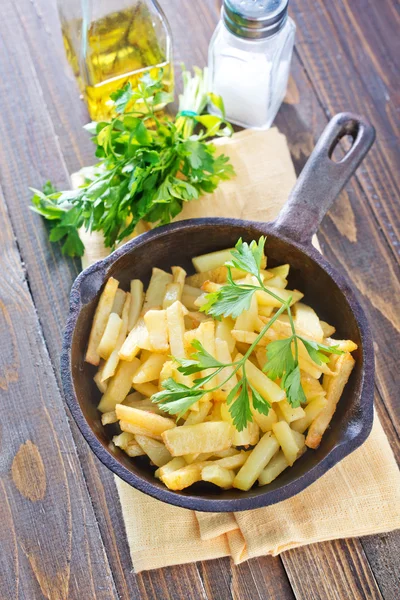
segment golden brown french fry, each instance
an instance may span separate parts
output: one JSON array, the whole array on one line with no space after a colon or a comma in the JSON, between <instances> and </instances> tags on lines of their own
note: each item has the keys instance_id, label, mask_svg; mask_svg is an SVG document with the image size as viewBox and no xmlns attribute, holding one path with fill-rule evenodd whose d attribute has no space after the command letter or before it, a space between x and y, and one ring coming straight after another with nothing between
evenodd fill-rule
<instances>
[{"instance_id":1,"label":"golden brown french fry","mask_svg":"<svg viewBox=\"0 0 400 600\"><path fill-rule=\"evenodd\" d=\"M320 322L321 328L322 326L323 334L324 338L328 338L334 335L335 331L336 331L335 327L334 327L326 322L321 320Z\"/></svg>"},{"instance_id":2,"label":"golden brown french fry","mask_svg":"<svg viewBox=\"0 0 400 600\"><path fill-rule=\"evenodd\" d=\"M107 386L107 382L102 380L102 371L98 370L93 379L100 392L103 394L106 392Z\"/></svg>"},{"instance_id":3,"label":"golden brown french fry","mask_svg":"<svg viewBox=\"0 0 400 600\"><path fill-rule=\"evenodd\" d=\"M115 411L108 411L110 412L103 413L101 416L101 421L103 426L110 424L116 423L118 420Z\"/></svg>"},{"instance_id":4,"label":"golden brown french fry","mask_svg":"<svg viewBox=\"0 0 400 600\"><path fill-rule=\"evenodd\" d=\"M272 276L269 274L270 277L267 279L268 286L271 286L275 288L284 289L286 288L288 283L287 279L283 278L279 276Z\"/></svg>"},{"instance_id":5,"label":"golden brown french fry","mask_svg":"<svg viewBox=\"0 0 400 600\"><path fill-rule=\"evenodd\" d=\"M152 353L146 361L142 363L138 370L136 371L131 383L145 383L153 381L158 380L163 366L167 359L168 358L166 354L160 354Z\"/></svg>"},{"instance_id":6,"label":"golden brown french fry","mask_svg":"<svg viewBox=\"0 0 400 600\"><path fill-rule=\"evenodd\" d=\"M151 309L161 309L162 307L167 285L173 281L173 275L158 268L153 268L152 272L152 276L146 293L142 312L144 314Z\"/></svg>"},{"instance_id":7,"label":"golden brown french fry","mask_svg":"<svg viewBox=\"0 0 400 600\"><path fill-rule=\"evenodd\" d=\"M199 403L199 407L198 411L191 411L186 420L184 424L185 426L194 425L204 422L212 405L211 401L206 401Z\"/></svg>"},{"instance_id":8,"label":"golden brown french fry","mask_svg":"<svg viewBox=\"0 0 400 600\"><path fill-rule=\"evenodd\" d=\"M141 384L137 383L132 383L132 387L138 392L140 393L144 396L148 398L150 398L159 391L157 386L152 383L145 383Z\"/></svg>"},{"instance_id":9,"label":"golden brown french fry","mask_svg":"<svg viewBox=\"0 0 400 600\"><path fill-rule=\"evenodd\" d=\"M261 316L270 317L274 309L272 306L259 306L258 309L259 316Z\"/></svg>"},{"instance_id":10,"label":"golden brown french fry","mask_svg":"<svg viewBox=\"0 0 400 600\"><path fill-rule=\"evenodd\" d=\"M192 330L196 328L203 322L210 320L210 317L207 315L198 311L190 311L185 315L184 319L185 323L185 327L190 330Z\"/></svg>"},{"instance_id":11,"label":"golden brown french fry","mask_svg":"<svg viewBox=\"0 0 400 600\"><path fill-rule=\"evenodd\" d=\"M232 445L237 446L252 446L256 444L259 440L259 428L256 422L248 422L246 427L240 432L233 426L233 420L231 414L230 414L228 405L223 401L221 404L221 418L232 425L233 432Z\"/></svg>"},{"instance_id":12,"label":"golden brown french fry","mask_svg":"<svg viewBox=\"0 0 400 600\"><path fill-rule=\"evenodd\" d=\"M340 350L344 352L350 352L350 353L354 351L358 348L357 344L350 340L336 340L331 338L327 338L323 340L324 344L325 344L329 346L337 346L339 350Z\"/></svg>"},{"instance_id":13,"label":"golden brown french fry","mask_svg":"<svg viewBox=\"0 0 400 600\"><path fill-rule=\"evenodd\" d=\"M314 449L318 448L324 433L328 427L336 409L337 404L343 392L345 386L349 378L355 363L354 359L350 353L346 353L342 355L331 355L330 366L335 367L334 376L328 376L324 375L323 380L323 386L327 393L326 397L327 403L326 407L321 411L317 417L311 424L307 434L306 443L307 446Z\"/></svg>"},{"instance_id":14,"label":"golden brown french fry","mask_svg":"<svg viewBox=\"0 0 400 600\"><path fill-rule=\"evenodd\" d=\"M208 465L202 469L201 473L201 477L203 481L210 482L224 489L228 489L232 487L233 481L235 477L234 471L226 469L217 465Z\"/></svg>"},{"instance_id":15,"label":"golden brown french fry","mask_svg":"<svg viewBox=\"0 0 400 600\"><path fill-rule=\"evenodd\" d=\"M234 328L234 321L229 317L222 317L220 321L217 321L216 326L215 335L216 339L222 340L227 342L229 351L231 353L233 352L235 345L235 341L231 333Z\"/></svg>"},{"instance_id":16,"label":"golden brown french fry","mask_svg":"<svg viewBox=\"0 0 400 600\"><path fill-rule=\"evenodd\" d=\"M272 407L269 410L268 415L263 414L254 409L253 405L251 403L251 408L254 421L257 423L263 433L265 433L272 430L272 425L278 421L277 415L275 411Z\"/></svg>"},{"instance_id":17,"label":"golden brown french fry","mask_svg":"<svg viewBox=\"0 0 400 600\"><path fill-rule=\"evenodd\" d=\"M309 306L303 303L299 302L294 305L293 311L294 315L293 319L296 330L307 338L308 337L318 342L322 342L324 336L320 321L315 311Z\"/></svg>"},{"instance_id":18,"label":"golden brown french fry","mask_svg":"<svg viewBox=\"0 0 400 600\"><path fill-rule=\"evenodd\" d=\"M271 460L268 464L262 471L259 476L258 481L260 486L266 485L272 482L277 477L288 467L289 467L289 463L281 449Z\"/></svg>"},{"instance_id":19,"label":"golden brown french fry","mask_svg":"<svg viewBox=\"0 0 400 600\"><path fill-rule=\"evenodd\" d=\"M98 367L100 360L100 356L97 351L98 346L105 330L109 316L111 312L119 282L111 276L107 281L98 303L93 320L86 355L84 360Z\"/></svg>"},{"instance_id":20,"label":"golden brown french fry","mask_svg":"<svg viewBox=\"0 0 400 600\"><path fill-rule=\"evenodd\" d=\"M185 281L187 273L186 272L182 267L178 266L172 266L171 269L173 276L173 280L175 283L179 283L181 286L181 291L182 291L185 284Z\"/></svg>"},{"instance_id":21,"label":"golden brown french fry","mask_svg":"<svg viewBox=\"0 0 400 600\"><path fill-rule=\"evenodd\" d=\"M232 427L229 423L221 421L217 421L196 424L183 427L176 427L167 431L162 434L163 441L170 452L172 456L180 456L192 453L214 452L228 448L232 445L232 440L233 434Z\"/></svg>"},{"instance_id":22,"label":"golden brown french fry","mask_svg":"<svg viewBox=\"0 0 400 600\"><path fill-rule=\"evenodd\" d=\"M278 403L279 409L287 423L291 423L295 421L304 417L305 413L304 409L300 406L295 408L290 405L286 398Z\"/></svg>"},{"instance_id":23,"label":"golden brown french fry","mask_svg":"<svg viewBox=\"0 0 400 600\"><path fill-rule=\"evenodd\" d=\"M128 331L131 331L136 324L139 318L142 309L144 298L143 285L142 281L137 279L133 279L130 283L131 302L129 311L128 324Z\"/></svg>"},{"instance_id":24,"label":"golden brown french fry","mask_svg":"<svg viewBox=\"0 0 400 600\"><path fill-rule=\"evenodd\" d=\"M104 359L108 359L110 355L116 347L120 332L122 324L122 320L117 314L112 312L109 316L103 335L99 343L97 350L98 354Z\"/></svg>"},{"instance_id":25,"label":"golden brown french fry","mask_svg":"<svg viewBox=\"0 0 400 600\"><path fill-rule=\"evenodd\" d=\"M130 308L131 300L131 295L129 292L125 294L125 301L121 316L122 323L121 324L120 331L115 348L108 358L106 362L102 371L101 379L103 382L105 381L114 375L119 362L119 352L125 340L128 329L129 312Z\"/></svg>"},{"instance_id":26,"label":"golden brown french fry","mask_svg":"<svg viewBox=\"0 0 400 600\"><path fill-rule=\"evenodd\" d=\"M310 401L304 408L305 416L302 418L291 423L291 428L296 431L302 433L305 431L327 405L328 402L326 398L319 396Z\"/></svg>"},{"instance_id":27,"label":"golden brown french fry","mask_svg":"<svg viewBox=\"0 0 400 600\"><path fill-rule=\"evenodd\" d=\"M150 344L153 351L160 352L166 352L169 350L168 333L166 310L148 310L144 316L144 321L148 331Z\"/></svg>"},{"instance_id":28,"label":"golden brown french fry","mask_svg":"<svg viewBox=\"0 0 400 600\"><path fill-rule=\"evenodd\" d=\"M249 310L244 310L239 316L236 320L235 325L235 330L240 330L249 331L253 332L256 328L258 320L258 304L257 299L254 293L250 305Z\"/></svg>"},{"instance_id":29,"label":"golden brown french fry","mask_svg":"<svg viewBox=\"0 0 400 600\"><path fill-rule=\"evenodd\" d=\"M126 293L122 289L118 288L115 295L113 305L111 311L111 313L115 313L120 317L121 317L123 308L125 301Z\"/></svg>"},{"instance_id":30,"label":"golden brown french fry","mask_svg":"<svg viewBox=\"0 0 400 600\"><path fill-rule=\"evenodd\" d=\"M152 463L158 467L162 467L173 459L163 443L156 440L150 437L140 435L136 435L135 438L136 441L141 448L150 459Z\"/></svg>"},{"instance_id":31,"label":"golden brown french fry","mask_svg":"<svg viewBox=\"0 0 400 600\"><path fill-rule=\"evenodd\" d=\"M218 458L217 460L212 461L211 465L212 464L218 465L224 468L235 470L243 466L251 453L251 451L244 451L242 450L234 455L225 457Z\"/></svg>"},{"instance_id":32,"label":"golden brown french fry","mask_svg":"<svg viewBox=\"0 0 400 600\"><path fill-rule=\"evenodd\" d=\"M182 296L182 287L180 283L176 282L170 282L166 287L165 295L163 301L163 306L162 304L163 309L166 309L177 301L180 301Z\"/></svg>"},{"instance_id":33,"label":"golden brown french fry","mask_svg":"<svg viewBox=\"0 0 400 600\"><path fill-rule=\"evenodd\" d=\"M185 305L188 310L196 310L197 306L195 305L195 301L202 293L200 289L190 286L185 283L183 289L181 301Z\"/></svg>"},{"instance_id":34,"label":"golden brown french fry","mask_svg":"<svg viewBox=\"0 0 400 600\"><path fill-rule=\"evenodd\" d=\"M184 333L185 333L184 316L187 311L181 302L177 301L166 309L167 323L169 339L170 351L173 356L177 358L185 358Z\"/></svg>"},{"instance_id":35,"label":"golden brown french fry","mask_svg":"<svg viewBox=\"0 0 400 600\"><path fill-rule=\"evenodd\" d=\"M301 374L301 384L308 403L309 402L316 397L322 397L326 396L326 392L323 388L321 384L318 380L303 372Z\"/></svg>"},{"instance_id":36,"label":"golden brown french fry","mask_svg":"<svg viewBox=\"0 0 400 600\"><path fill-rule=\"evenodd\" d=\"M156 435L160 435L165 431L176 427L175 422L171 419L152 413L121 404L117 404L115 408L117 417L120 420L145 429Z\"/></svg>"},{"instance_id":37,"label":"golden brown french fry","mask_svg":"<svg viewBox=\"0 0 400 600\"><path fill-rule=\"evenodd\" d=\"M208 460L212 455L212 453L193 453L189 454L183 456L184 459L186 464L191 464L194 462L203 462Z\"/></svg>"},{"instance_id":38,"label":"golden brown french fry","mask_svg":"<svg viewBox=\"0 0 400 600\"><path fill-rule=\"evenodd\" d=\"M143 317L140 317L136 324L129 333L119 352L120 359L127 361L131 361L139 353L141 349L151 350L150 340L147 328Z\"/></svg>"},{"instance_id":39,"label":"golden brown french fry","mask_svg":"<svg viewBox=\"0 0 400 600\"><path fill-rule=\"evenodd\" d=\"M255 447L251 452L244 465L243 465L234 479L233 486L244 491L249 490L255 482L265 467L274 455L279 449L279 444L275 436L270 433L272 432L266 432Z\"/></svg>"},{"instance_id":40,"label":"golden brown french fry","mask_svg":"<svg viewBox=\"0 0 400 600\"><path fill-rule=\"evenodd\" d=\"M215 283L222 284L226 283L228 274L228 269L224 266L220 266L210 270L187 277L186 281L188 285L195 287L200 288L204 282L208 280ZM231 268L231 274L233 279L237 280L244 277L247 274L243 271L235 268Z\"/></svg>"},{"instance_id":41,"label":"golden brown french fry","mask_svg":"<svg viewBox=\"0 0 400 600\"><path fill-rule=\"evenodd\" d=\"M138 359L134 359L130 362L120 361L114 376L109 381L107 389L98 406L98 410L101 412L108 412L115 409L115 406L123 401L128 394L132 386L132 378L135 372L140 367L140 362Z\"/></svg>"},{"instance_id":42,"label":"golden brown french fry","mask_svg":"<svg viewBox=\"0 0 400 600\"><path fill-rule=\"evenodd\" d=\"M280 386L270 379L254 365L248 360L245 365L247 377L250 383L265 399L271 403L278 402L285 398L285 392L280 387ZM242 354L236 354L234 361L236 362L242 358Z\"/></svg>"},{"instance_id":43,"label":"golden brown french fry","mask_svg":"<svg viewBox=\"0 0 400 600\"><path fill-rule=\"evenodd\" d=\"M271 268L268 268L268 272L273 276L277 276L283 278L283 279L287 279L289 274L290 266L289 264L286 264Z\"/></svg>"},{"instance_id":44,"label":"golden brown french fry","mask_svg":"<svg viewBox=\"0 0 400 600\"><path fill-rule=\"evenodd\" d=\"M286 421L280 421L272 426L272 430L290 466L293 464L297 457L299 452L299 447L292 430Z\"/></svg>"},{"instance_id":45,"label":"golden brown french fry","mask_svg":"<svg viewBox=\"0 0 400 600\"><path fill-rule=\"evenodd\" d=\"M291 306L300 300L305 295L297 290L291 290L275 288L266 284L265 288L279 298L279 300L275 298L264 290L257 291L256 294L259 305L264 306L271 306L276 308L280 308L282 304L282 300L284 302L288 301L289 297L292 297Z\"/></svg>"},{"instance_id":46,"label":"golden brown french fry","mask_svg":"<svg viewBox=\"0 0 400 600\"><path fill-rule=\"evenodd\" d=\"M169 489L177 491L184 489L196 482L201 480L201 474L203 463L192 463L194 464L187 465L177 470L160 475L160 478Z\"/></svg>"},{"instance_id":47,"label":"golden brown french fry","mask_svg":"<svg viewBox=\"0 0 400 600\"><path fill-rule=\"evenodd\" d=\"M125 421L120 421L119 423L120 427L123 432L128 432L135 435L143 435L157 440L162 441L161 436L156 434L149 430L143 427L141 427Z\"/></svg>"},{"instance_id":48,"label":"golden brown french fry","mask_svg":"<svg viewBox=\"0 0 400 600\"><path fill-rule=\"evenodd\" d=\"M183 457L175 457L169 462L163 466L156 470L155 475L157 478L162 479L160 478L168 473L171 473L187 465Z\"/></svg>"},{"instance_id":49,"label":"golden brown french fry","mask_svg":"<svg viewBox=\"0 0 400 600\"><path fill-rule=\"evenodd\" d=\"M195 271L199 273L211 270L221 266L232 259L231 251L235 248L228 248L230 249L221 250L209 253L199 256L193 258L192 261Z\"/></svg>"}]
</instances>

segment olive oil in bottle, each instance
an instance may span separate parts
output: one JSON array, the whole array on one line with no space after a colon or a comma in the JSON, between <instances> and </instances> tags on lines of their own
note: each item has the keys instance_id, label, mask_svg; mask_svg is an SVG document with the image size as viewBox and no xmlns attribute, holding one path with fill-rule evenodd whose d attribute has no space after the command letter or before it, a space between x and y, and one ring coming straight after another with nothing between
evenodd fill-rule
<instances>
[{"instance_id":1,"label":"olive oil in bottle","mask_svg":"<svg viewBox=\"0 0 400 600\"><path fill-rule=\"evenodd\" d=\"M173 74L171 40L168 25L164 16L153 0L138 0L134 2L122 2L121 10L114 10L118 2L111 0L80 0L80 14L76 14L76 1L68 0L59 0L59 11L61 16L63 37L67 57L80 86L83 95L86 101L90 115L93 120L109 120L113 115L113 109L109 94L119 89L129 81L134 89L144 74L149 72L153 78L162 75L165 92L173 92Z\"/></svg>"}]
</instances>

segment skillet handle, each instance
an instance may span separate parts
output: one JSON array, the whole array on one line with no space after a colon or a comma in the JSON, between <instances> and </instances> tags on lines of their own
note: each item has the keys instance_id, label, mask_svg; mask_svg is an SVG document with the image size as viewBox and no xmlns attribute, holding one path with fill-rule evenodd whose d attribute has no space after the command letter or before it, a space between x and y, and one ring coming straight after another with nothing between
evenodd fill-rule
<instances>
[{"instance_id":1,"label":"skillet handle","mask_svg":"<svg viewBox=\"0 0 400 600\"><path fill-rule=\"evenodd\" d=\"M375 140L375 129L364 118L351 113L340 113L333 117L323 132L301 173L286 203L273 224L278 233L288 237L300 243L311 242L312 235L316 233L323 218L340 192L346 184L368 152ZM342 138L347 135L352 137L352 147L338 163L332 160L334 150Z\"/></svg>"}]
</instances>

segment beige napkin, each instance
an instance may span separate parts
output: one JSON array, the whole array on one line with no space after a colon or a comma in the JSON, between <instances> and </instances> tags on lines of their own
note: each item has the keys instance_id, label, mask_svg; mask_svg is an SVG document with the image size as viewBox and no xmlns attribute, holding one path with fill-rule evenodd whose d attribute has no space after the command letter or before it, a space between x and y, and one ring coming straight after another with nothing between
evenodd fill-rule
<instances>
[{"instance_id":1,"label":"beige napkin","mask_svg":"<svg viewBox=\"0 0 400 600\"><path fill-rule=\"evenodd\" d=\"M303 492L292 498L270 507L238 513L200 513L164 504L135 490L121 480L116 478L133 566L136 572L177 564L228 556L237 564L253 557L269 554L276 555L287 549L319 541L384 532L400 527L400 473L382 427L376 415L372 433L363 445ZM265 132L243 131L226 140L218 140L219 146L229 155L237 173L236 178L220 185L212 197L208 196L186 205L179 219L206 216L226 216L259 220L272 220L287 198L296 178L285 137L274 128ZM86 264L104 256L106 252L100 236L84 238L87 247Z\"/></svg>"}]
</instances>

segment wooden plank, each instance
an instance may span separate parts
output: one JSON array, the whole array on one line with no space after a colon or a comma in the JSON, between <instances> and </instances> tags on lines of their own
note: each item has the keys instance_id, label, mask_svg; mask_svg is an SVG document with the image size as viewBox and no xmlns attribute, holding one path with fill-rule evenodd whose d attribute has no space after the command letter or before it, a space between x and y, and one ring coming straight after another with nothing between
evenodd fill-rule
<instances>
[{"instance_id":1,"label":"wooden plank","mask_svg":"<svg viewBox=\"0 0 400 600\"><path fill-rule=\"evenodd\" d=\"M339 540L334 542L315 544L302 548L300 553L298 549L287 551L281 555L296 597L309 600L342 600L348 598L352 600L377 600L383 598L377 585L367 560L359 544L354 540Z\"/></svg>"},{"instance_id":2,"label":"wooden plank","mask_svg":"<svg viewBox=\"0 0 400 600\"><path fill-rule=\"evenodd\" d=\"M377 3L372 0L342 0L333 4L322 0L304 0L291 3L291 11L298 26L296 47L299 56L306 69L322 108L330 115L345 109L363 114L377 127L377 140L373 151L365 161L357 176L370 207L389 244L394 255L399 259L400 222L398 212L398 199L400 195L400 182L397 176L400 157L398 139L400 122L397 109L399 97L394 84L399 78L399 66L398 57L400 53L398 29L400 21L400 16L393 2L385 1Z\"/></svg>"},{"instance_id":3,"label":"wooden plank","mask_svg":"<svg viewBox=\"0 0 400 600\"><path fill-rule=\"evenodd\" d=\"M2 549L0 561L0 594L2 598L45 598L61 600L96 597L103 600L117 598L109 566L82 473L49 357L47 353L7 214L3 197L0 190L0 218L1 240L0 271L7 275L0 280L0 330L3 342L0 353L0 400L2 408L0 488L0 545Z\"/></svg>"}]
</instances>

